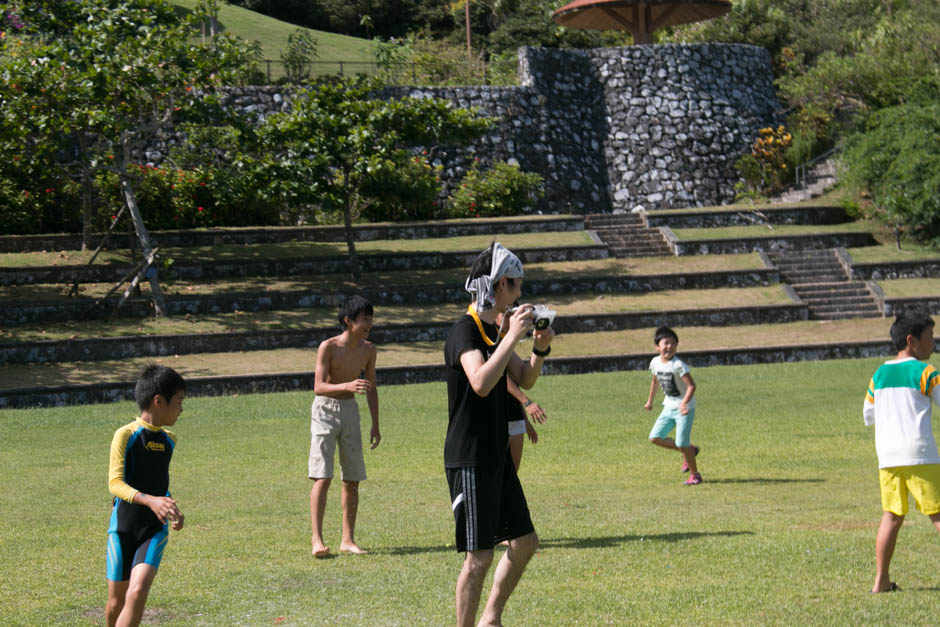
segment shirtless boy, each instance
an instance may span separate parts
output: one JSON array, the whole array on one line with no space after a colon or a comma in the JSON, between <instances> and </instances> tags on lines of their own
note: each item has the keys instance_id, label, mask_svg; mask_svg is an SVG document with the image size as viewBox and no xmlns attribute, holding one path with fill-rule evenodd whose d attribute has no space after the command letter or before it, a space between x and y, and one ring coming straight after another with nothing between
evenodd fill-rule
<instances>
[{"instance_id":1,"label":"shirtless boy","mask_svg":"<svg viewBox=\"0 0 940 627\"><path fill-rule=\"evenodd\" d=\"M362 297L352 296L339 307L339 321L344 330L341 334L323 341L318 348L314 390L316 395L311 412L311 446L308 465L308 476L314 481L310 496L312 535L312 554L318 558L328 557L329 549L321 536L328 489L333 476L334 453L338 442L342 476L342 536L339 551L357 554L367 553L353 540L358 507L358 483L366 478L361 437L359 409L354 394L366 394L372 421L370 436L371 449L375 449L381 440L378 412L378 398L375 379L376 349L374 344L366 340L373 323L373 306Z\"/></svg>"}]
</instances>

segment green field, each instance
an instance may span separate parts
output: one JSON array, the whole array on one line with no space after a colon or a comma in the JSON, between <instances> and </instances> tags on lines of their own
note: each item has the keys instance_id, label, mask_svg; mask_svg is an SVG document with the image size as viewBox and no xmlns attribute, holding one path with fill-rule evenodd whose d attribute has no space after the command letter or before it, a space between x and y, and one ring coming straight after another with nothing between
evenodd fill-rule
<instances>
[{"instance_id":1,"label":"green field","mask_svg":"<svg viewBox=\"0 0 940 627\"><path fill-rule=\"evenodd\" d=\"M679 457L647 444L646 437L655 415L642 410L648 388L647 373L615 373L544 378L530 393L550 414L537 446L526 445L521 475L542 545L506 610L505 624L548 625L935 624L940 539L925 517L913 513L901 534L891 573L903 592L879 597L868 593L874 574L874 536L880 515L873 433L862 425L860 409L865 386L878 359L694 369L699 391L693 441L703 448L698 462L706 484L684 488ZM173 534L149 601L145 623L165 625L452 625L453 589L462 558L453 550L452 523L442 465L447 396L443 384L380 388L383 444L365 455L370 479L363 484L357 539L373 554L316 561L309 556L309 481L305 479L310 393L189 399L175 430L180 439L171 471L171 488L186 516L186 528ZM106 481L108 447L113 430L135 416L130 403L0 412L0 470L6 479L0 486L0 621L5 625L100 624L105 596L104 549L109 503ZM333 486L324 529L331 546L339 542L339 497Z\"/></svg>"},{"instance_id":2,"label":"green field","mask_svg":"<svg viewBox=\"0 0 940 627\"><path fill-rule=\"evenodd\" d=\"M264 59L279 61L281 57L281 52L287 50L287 37L299 27L238 6L219 2L219 19L222 31L227 31L247 41L257 41L261 44ZM347 74L361 72L372 73L371 65L374 61L371 51L371 42L364 39L320 31L311 31L317 43L318 57L317 62L334 62L313 65L315 74L332 74L339 73L339 61L347 62L342 71ZM197 6L197 0L170 0L170 3L192 10ZM271 67L271 78L276 79L282 77L283 73L280 63L273 63Z\"/></svg>"}]
</instances>

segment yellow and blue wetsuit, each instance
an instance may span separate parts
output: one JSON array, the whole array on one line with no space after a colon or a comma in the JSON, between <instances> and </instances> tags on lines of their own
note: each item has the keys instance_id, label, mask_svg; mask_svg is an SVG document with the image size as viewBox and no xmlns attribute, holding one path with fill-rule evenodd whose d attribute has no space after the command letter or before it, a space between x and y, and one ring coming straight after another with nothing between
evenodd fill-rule
<instances>
[{"instance_id":1,"label":"yellow and blue wetsuit","mask_svg":"<svg viewBox=\"0 0 940 627\"><path fill-rule=\"evenodd\" d=\"M169 465L177 439L170 431L147 423L139 418L115 431L110 450L109 490L115 498L108 531L107 578L112 581L129 580L131 568L140 563L145 563L158 568L168 537L167 528L148 507L133 503L134 496L139 492L150 495L169 496Z\"/></svg>"}]
</instances>

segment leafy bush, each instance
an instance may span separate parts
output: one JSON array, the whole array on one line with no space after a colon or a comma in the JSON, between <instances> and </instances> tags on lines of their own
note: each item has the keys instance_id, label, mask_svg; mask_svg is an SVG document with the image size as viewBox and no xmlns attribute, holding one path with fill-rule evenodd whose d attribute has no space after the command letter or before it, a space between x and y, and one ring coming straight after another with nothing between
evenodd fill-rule
<instances>
[{"instance_id":1,"label":"leafy bush","mask_svg":"<svg viewBox=\"0 0 940 627\"><path fill-rule=\"evenodd\" d=\"M859 192L866 191L870 194L873 206L868 215L896 229L900 246L900 232L905 231L915 239L940 248L940 103L940 86L936 86L932 100L886 108L871 115L862 131L853 136L843 158L846 165L845 182Z\"/></svg>"},{"instance_id":2,"label":"leafy bush","mask_svg":"<svg viewBox=\"0 0 940 627\"><path fill-rule=\"evenodd\" d=\"M438 197L441 189L440 176L442 166L432 167L424 155L416 156L412 159L397 164L387 160L382 162L381 166L372 173L364 183L360 193L367 200L360 212L360 217L371 222L392 221L407 221L426 220L441 217L442 213Z\"/></svg>"},{"instance_id":3,"label":"leafy bush","mask_svg":"<svg viewBox=\"0 0 940 627\"><path fill-rule=\"evenodd\" d=\"M535 203L544 196L543 179L538 173L524 172L518 166L501 161L494 163L490 169L481 173L479 167L479 160L475 159L462 181L449 198L448 213L450 217L489 217L517 215L529 211Z\"/></svg>"}]
</instances>

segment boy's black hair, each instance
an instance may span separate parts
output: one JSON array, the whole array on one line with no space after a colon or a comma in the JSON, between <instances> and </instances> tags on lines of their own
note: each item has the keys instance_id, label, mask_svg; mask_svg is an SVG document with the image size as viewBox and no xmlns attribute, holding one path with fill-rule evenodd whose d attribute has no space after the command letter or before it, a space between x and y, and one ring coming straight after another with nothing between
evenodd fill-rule
<instances>
[{"instance_id":1,"label":"boy's black hair","mask_svg":"<svg viewBox=\"0 0 940 627\"><path fill-rule=\"evenodd\" d=\"M140 410L145 410L149 408L155 396L160 395L168 402L178 392L186 389L186 384L181 375L171 368L151 362L141 370L134 391L135 399Z\"/></svg>"},{"instance_id":2,"label":"boy's black hair","mask_svg":"<svg viewBox=\"0 0 940 627\"><path fill-rule=\"evenodd\" d=\"M340 325L342 329L346 328L345 318L348 317L354 321L363 311L368 315L373 315L373 305L363 297L358 295L354 295L343 301L339 308L338 317Z\"/></svg>"},{"instance_id":3,"label":"boy's black hair","mask_svg":"<svg viewBox=\"0 0 940 627\"><path fill-rule=\"evenodd\" d=\"M667 326L664 325L657 328L654 335L654 345L658 346L659 342L666 337L672 337L678 344L678 337L674 330Z\"/></svg>"},{"instance_id":4,"label":"boy's black hair","mask_svg":"<svg viewBox=\"0 0 940 627\"><path fill-rule=\"evenodd\" d=\"M472 280L484 275L488 275L492 269L492 257L495 240L490 246L479 254L472 264L468 280ZM506 277L511 286L515 286L515 279Z\"/></svg>"},{"instance_id":5,"label":"boy's black hair","mask_svg":"<svg viewBox=\"0 0 940 627\"><path fill-rule=\"evenodd\" d=\"M905 349L907 345L907 336L912 335L919 338L926 328L934 326L934 322L926 311L919 309L907 309L898 314L890 329L890 337L897 351L901 351Z\"/></svg>"}]
</instances>

